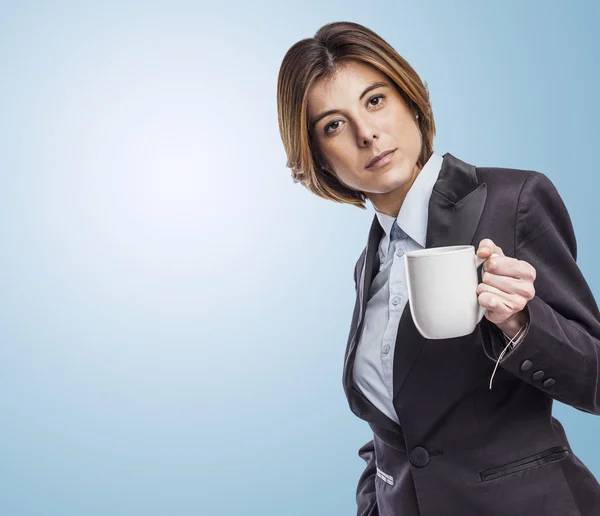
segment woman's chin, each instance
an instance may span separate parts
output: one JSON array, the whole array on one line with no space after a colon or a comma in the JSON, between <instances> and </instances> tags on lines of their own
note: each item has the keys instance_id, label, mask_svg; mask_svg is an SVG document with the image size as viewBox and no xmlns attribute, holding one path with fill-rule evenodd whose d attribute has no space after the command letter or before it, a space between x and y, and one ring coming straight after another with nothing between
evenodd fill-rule
<instances>
[{"instance_id":1,"label":"woman's chin","mask_svg":"<svg viewBox=\"0 0 600 516\"><path fill-rule=\"evenodd\" d=\"M407 183L410 183L411 176L404 171L396 168L391 170L377 178L377 180L372 182L371 186L376 193L387 193L407 187Z\"/></svg>"}]
</instances>

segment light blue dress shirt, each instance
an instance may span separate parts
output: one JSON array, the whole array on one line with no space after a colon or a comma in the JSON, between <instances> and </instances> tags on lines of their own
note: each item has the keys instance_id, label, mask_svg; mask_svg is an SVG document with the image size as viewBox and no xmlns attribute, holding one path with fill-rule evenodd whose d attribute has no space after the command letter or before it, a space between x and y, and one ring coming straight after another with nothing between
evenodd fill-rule
<instances>
[{"instance_id":1,"label":"light blue dress shirt","mask_svg":"<svg viewBox=\"0 0 600 516\"><path fill-rule=\"evenodd\" d=\"M407 194L397 218L388 215L375 210L378 220L384 231L378 247L379 271L373 279L369 292L363 327L357 348L353 371L354 383L373 405L397 423L399 423L392 401L393 391L393 359L399 322L408 299L404 262L404 253L425 248L429 200L442 166L443 156L434 152L421 170ZM391 232L395 221L400 229L398 239L391 239ZM519 344L526 334L528 326L514 344ZM401 338L398 344L402 345Z\"/></svg>"}]
</instances>

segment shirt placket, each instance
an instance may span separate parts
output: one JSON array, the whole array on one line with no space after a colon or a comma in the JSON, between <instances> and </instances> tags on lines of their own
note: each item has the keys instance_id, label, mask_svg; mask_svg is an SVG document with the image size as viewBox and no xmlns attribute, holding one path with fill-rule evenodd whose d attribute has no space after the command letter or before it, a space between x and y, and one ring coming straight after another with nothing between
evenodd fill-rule
<instances>
[{"instance_id":1,"label":"shirt placket","mask_svg":"<svg viewBox=\"0 0 600 516\"><path fill-rule=\"evenodd\" d=\"M392 259L389 281L389 299L388 303L389 313L388 323L384 332L381 350L381 361L384 381L391 396L392 394L393 360L396 337L396 333L405 303L404 302L404 255L406 251L407 240L405 235L393 241L390 245L390 252L394 254L388 260Z\"/></svg>"}]
</instances>

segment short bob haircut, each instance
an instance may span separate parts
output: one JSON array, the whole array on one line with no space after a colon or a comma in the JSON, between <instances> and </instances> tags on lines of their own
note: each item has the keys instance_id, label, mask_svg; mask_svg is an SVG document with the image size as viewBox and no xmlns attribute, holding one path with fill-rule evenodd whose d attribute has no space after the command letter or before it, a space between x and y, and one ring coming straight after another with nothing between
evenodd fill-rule
<instances>
[{"instance_id":1,"label":"short bob haircut","mask_svg":"<svg viewBox=\"0 0 600 516\"><path fill-rule=\"evenodd\" d=\"M320 80L333 78L339 65L350 60L358 61L372 66L384 74L394 83L410 110L419 117L417 122L422 136L422 147L417 163L421 169L432 154L435 125L427 86L404 58L399 55L388 43L370 29L353 22L336 22L327 24L320 28L313 38L304 39L294 44L285 55L279 71L277 89L277 102L279 129L287 157L287 167L291 169L293 182L299 182L309 190L320 197L342 203L348 203L366 210L364 193L344 185L333 174L322 167L318 148L310 132L307 113L309 89Z\"/></svg>"}]
</instances>

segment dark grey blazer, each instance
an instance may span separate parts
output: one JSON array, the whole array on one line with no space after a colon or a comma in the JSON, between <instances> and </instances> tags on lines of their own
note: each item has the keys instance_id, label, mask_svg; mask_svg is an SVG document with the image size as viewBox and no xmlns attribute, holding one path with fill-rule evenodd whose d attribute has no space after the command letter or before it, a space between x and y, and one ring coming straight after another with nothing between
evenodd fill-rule
<instances>
[{"instance_id":1,"label":"dark grey blazer","mask_svg":"<svg viewBox=\"0 0 600 516\"><path fill-rule=\"evenodd\" d=\"M535 296L527 305L531 324L525 339L502 360L489 390L489 382L497 357L505 345L501 331L484 317L471 335L452 339L426 340L416 331L408 302L400 321L393 365L393 401L400 426L372 405L353 383L352 373L357 343L361 332L370 284L377 270L376 252L383 230L374 216L367 244L355 266L356 300L345 357L343 383L351 411L368 422L375 436L358 451L367 465L357 484L358 515L405 516L480 516L600 515L600 485L571 449L561 423L551 416L553 398L589 413L600 414L600 312L589 287L576 263L576 240L569 215L553 183L544 175L534 171L474 167L447 153L429 202L426 247L469 244L476 247L483 238L491 238L507 256L525 260L536 268Z\"/></svg>"}]
</instances>

